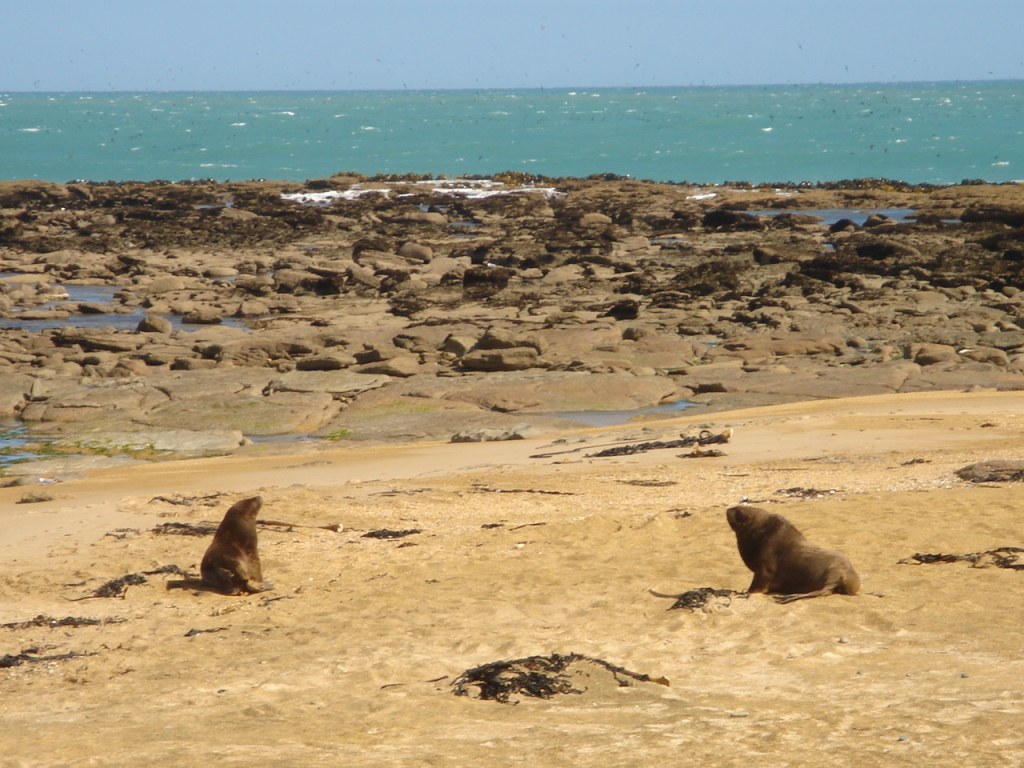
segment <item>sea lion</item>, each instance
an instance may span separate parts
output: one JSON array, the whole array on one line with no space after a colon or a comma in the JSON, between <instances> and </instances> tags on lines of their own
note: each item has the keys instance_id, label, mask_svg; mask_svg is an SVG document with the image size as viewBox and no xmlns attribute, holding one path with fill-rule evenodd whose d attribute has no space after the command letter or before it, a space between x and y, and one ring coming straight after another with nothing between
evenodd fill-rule
<instances>
[{"instance_id":1,"label":"sea lion","mask_svg":"<svg viewBox=\"0 0 1024 768\"><path fill-rule=\"evenodd\" d=\"M823 548L813 544L790 522L782 516L754 506L738 505L728 509L726 514L729 525L735 533L741 558L754 575L747 592L777 594L779 602L790 602L794 600L831 594L856 595L859 590L861 580L847 557L840 552Z\"/></svg>"},{"instance_id":2,"label":"sea lion","mask_svg":"<svg viewBox=\"0 0 1024 768\"><path fill-rule=\"evenodd\" d=\"M260 592L273 588L268 584L263 583L261 565L257 549L257 533L255 518L262 506L262 497L254 496L237 502L227 511L202 559L201 566L202 583L212 589L231 595Z\"/></svg>"}]
</instances>

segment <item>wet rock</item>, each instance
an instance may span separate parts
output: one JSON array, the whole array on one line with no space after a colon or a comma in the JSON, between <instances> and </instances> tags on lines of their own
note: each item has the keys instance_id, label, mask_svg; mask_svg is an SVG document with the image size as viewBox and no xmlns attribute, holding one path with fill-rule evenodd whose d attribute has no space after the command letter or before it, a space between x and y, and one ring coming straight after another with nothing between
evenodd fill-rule
<instances>
[{"instance_id":1,"label":"wet rock","mask_svg":"<svg viewBox=\"0 0 1024 768\"><path fill-rule=\"evenodd\" d=\"M146 315L137 325L136 330L141 333L171 334L173 330L173 326L170 320L166 318L154 315Z\"/></svg>"},{"instance_id":2,"label":"wet rock","mask_svg":"<svg viewBox=\"0 0 1024 768\"><path fill-rule=\"evenodd\" d=\"M473 299L483 299L494 295L505 289L508 285L512 275L512 270L503 267L475 266L465 270L462 276L463 293L466 298Z\"/></svg>"}]
</instances>

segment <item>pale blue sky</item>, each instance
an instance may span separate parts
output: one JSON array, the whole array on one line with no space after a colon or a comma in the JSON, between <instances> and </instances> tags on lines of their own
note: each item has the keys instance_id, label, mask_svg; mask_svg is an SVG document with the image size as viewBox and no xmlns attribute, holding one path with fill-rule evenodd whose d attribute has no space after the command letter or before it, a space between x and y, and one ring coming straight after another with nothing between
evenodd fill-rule
<instances>
[{"instance_id":1,"label":"pale blue sky","mask_svg":"<svg viewBox=\"0 0 1024 768\"><path fill-rule=\"evenodd\" d=\"M645 86L1024 79L1024 3L1019 0L847 0L617 0L245 0L0 0L0 91L123 90L305 90Z\"/></svg>"}]
</instances>

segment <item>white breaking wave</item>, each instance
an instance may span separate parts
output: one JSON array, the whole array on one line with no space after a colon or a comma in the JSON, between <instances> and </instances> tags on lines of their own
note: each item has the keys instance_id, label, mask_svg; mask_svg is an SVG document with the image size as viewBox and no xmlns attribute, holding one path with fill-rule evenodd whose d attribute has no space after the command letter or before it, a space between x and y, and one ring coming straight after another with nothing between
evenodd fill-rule
<instances>
[{"instance_id":1,"label":"white breaking wave","mask_svg":"<svg viewBox=\"0 0 1024 768\"><path fill-rule=\"evenodd\" d=\"M530 185L510 187L501 182L489 180L452 179L454 180L432 180L413 182L417 186L430 186L433 193L468 199L480 199L497 196L519 194L540 193L549 199L565 194L552 187L541 187ZM316 192L283 193L281 198L306 205L327 206L338 200L355 200L368 195L380 195L389 197L396 187L406 186L401 184L370 188L365 188L358 184L346 190L331 190Z\"/></svg>"}]
</instances>

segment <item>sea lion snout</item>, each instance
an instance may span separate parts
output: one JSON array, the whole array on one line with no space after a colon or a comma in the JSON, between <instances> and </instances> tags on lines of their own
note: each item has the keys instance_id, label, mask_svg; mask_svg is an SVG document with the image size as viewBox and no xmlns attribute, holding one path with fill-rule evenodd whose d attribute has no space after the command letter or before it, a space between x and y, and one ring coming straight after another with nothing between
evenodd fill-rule
<instances>
[{"instance_id":1,"label":"sea lion snout","mask_svg":"<svg viewBox=\"0 0 1024 768\"><path fill-rule=\"evenodd\" d=\"M735 531L749 524L751 517L750 510L755 509L746 505L737 505L727 509L726 514L727 520L731 528Z\"/></svg>"}]
</instances>

